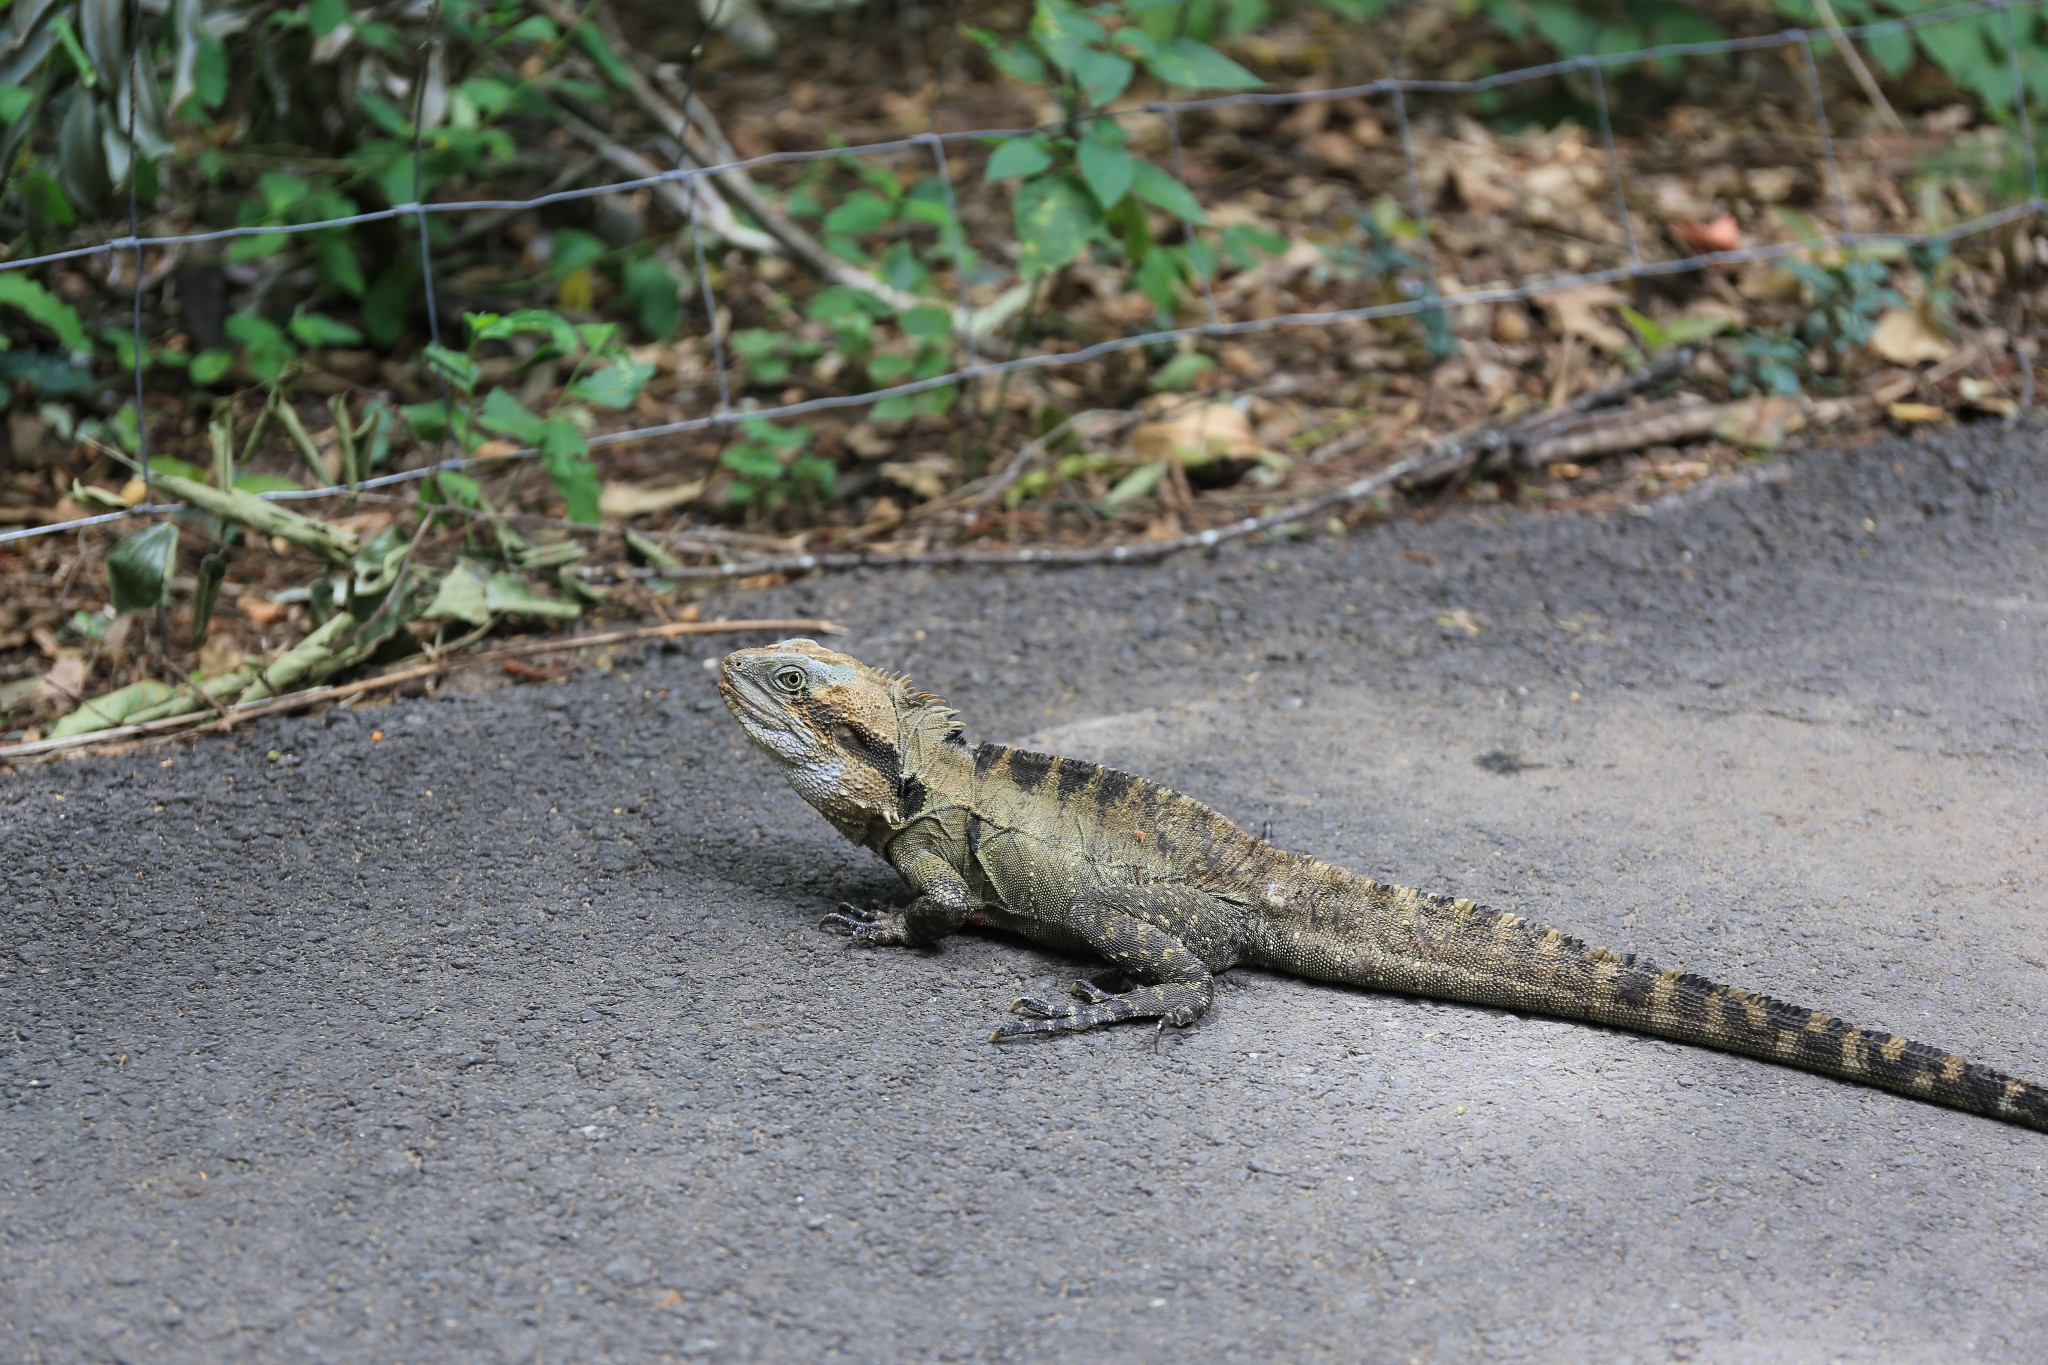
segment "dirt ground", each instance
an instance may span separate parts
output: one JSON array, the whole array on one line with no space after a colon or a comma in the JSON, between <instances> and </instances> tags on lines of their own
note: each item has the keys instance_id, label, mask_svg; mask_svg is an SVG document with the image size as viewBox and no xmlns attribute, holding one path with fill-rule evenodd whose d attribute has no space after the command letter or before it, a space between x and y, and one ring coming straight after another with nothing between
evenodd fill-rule
<instances>
[{"instance_id":1,"label":"dirt ground","mask_svg":"<svg viewBox=\"0 0 2048 1365\"><path fill-rule=\"evenodd\" d=\"M836 900L891 897L888 869L839 839L780 782L715 701L704 641L552 684L470 691L254 726L241 735L0 774L7 897L0 988L0 1333L20 1360L1638 1360L2036 1360L2048 1321L2048 1137L1781 1068L1588 1027L1238 973L1211 1016L1154 1053L1141 1029L1000 1049L981 1041L1012 995L1060 986L1077 967L1005 939L966 934L937 953L858 953L812 926ZM1626 515L1468 514L1118 570L847 575L715 600L706 614L822 613L848 623L850 652L903 669L962 706L974 737L1019 738L1144 771L1302 849L1370 873L1499 903L1606 943L1946 1045L2028 1076L2048 1071L2048 466L2038 425L1801 454Z\"/></svg>"}]
</instances>

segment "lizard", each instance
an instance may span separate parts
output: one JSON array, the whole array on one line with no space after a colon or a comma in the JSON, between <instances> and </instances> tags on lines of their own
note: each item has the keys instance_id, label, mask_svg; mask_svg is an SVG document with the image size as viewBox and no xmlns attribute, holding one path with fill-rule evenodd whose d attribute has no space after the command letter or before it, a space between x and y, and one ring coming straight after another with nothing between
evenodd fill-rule
<instances>
[{"instance_id":1,"label":"lizard","mask_svg":"<svg viewBox=\"0 0 2048 1365\"><path fill-rule=\"evenodd\" d=\"M2048 1090L1947 1051L1602 947L1473 901L1394 885L1274 845L1192 798L1113 768L992 743L969 746L957 711L909 681L806 639L727 654L717 686L744 733L772 757L794 789L843 835L887 860L913 893L905 906L881 911L842 904L819 924L863 947L929 947L966 925L1013 931L1056 950L1106 960L1113 972L1073 983L1070 1001L1022 997L988 1037L994 1042L1142 1019L1185 1028L1210 1009L1218 974L1241 963L1322 981L1593 1023L1754 1057L2048 1132Z\"/></svg>"}]
</instances>

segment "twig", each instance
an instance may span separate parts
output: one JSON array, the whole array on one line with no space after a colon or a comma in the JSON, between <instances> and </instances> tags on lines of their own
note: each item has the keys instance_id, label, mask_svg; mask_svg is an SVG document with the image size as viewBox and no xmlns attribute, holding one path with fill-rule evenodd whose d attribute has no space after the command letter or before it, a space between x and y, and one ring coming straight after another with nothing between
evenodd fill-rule
<instances>
[{"instance_id":1,"label":"twig","mask_svg":"<svg viewBox=\"0 0 2048 1365\"><path fill-rule=\"evenodd\" d=\"M296 711L327 702L341 701L379 689L400 686L463 668L550 653L683 636L752 631L809 631L821 634L844 634L844 626L823 619L750 619L706 622L674 622L580 636L524 642L475 655L450 657L335 686L319 687L228 708L227 716L206 722L204 713L194 713L69 737L0 746L0 763L39 757L96 744L190 728L196 733L220 730L247 721Z\"/></svg>"},{"instance_id":2,"label":"twig","mask_svg":"<svg viewBox=\"0 0 2048 1365\"><path fill-rule=\"evenodd\" d=\"M1816 11L1828 33L1841 50L1853 75L1891 131L1903 131L1903 122L1885 97L1857 48L1844 31L1830 0L1814 0Z\"/></svg>"}]
</instances>

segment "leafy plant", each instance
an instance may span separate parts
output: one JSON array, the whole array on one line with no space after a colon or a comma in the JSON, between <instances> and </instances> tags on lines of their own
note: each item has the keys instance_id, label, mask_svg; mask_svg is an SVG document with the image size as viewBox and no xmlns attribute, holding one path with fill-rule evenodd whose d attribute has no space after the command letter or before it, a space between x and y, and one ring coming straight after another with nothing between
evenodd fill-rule
<instances>
[{"instance_id":1,"label":"leafy plant","mask_svg":"<svg viewBox=\"0 0 2048 1365\"><path fill-rule=\"evenodd\" d=\"M808 426L779 427L763 419L749 419L741 425L742 438L729 445L720 455L720 464L735 476L727 488L727 497L733 503L746 505L757 513L813 499L830 499L837 490L837 468L830 460L805 450L813 434Z\"/></svg>"}]
</instances>

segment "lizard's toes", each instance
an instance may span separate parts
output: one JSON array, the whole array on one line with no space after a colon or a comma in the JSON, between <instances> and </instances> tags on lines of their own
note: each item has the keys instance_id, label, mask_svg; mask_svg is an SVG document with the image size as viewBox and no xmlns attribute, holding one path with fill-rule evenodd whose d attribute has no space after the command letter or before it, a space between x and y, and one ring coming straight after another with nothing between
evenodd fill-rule
<instances>
[{"instance_id":1,"label":"lizard's toes","mask_svg":"<svg viewBox=\"0 0 2048 1365\"><path fill-rule=\"evenodd\" d=\"M1054 1004L1032 997L1025 997L1014 1001L1011 1007L1013 1012L1030 1015L1043 1020L1063 1019L1073 1013L1070 1007Z\"/></svg>"},{"instance_id":2,"label":"lizard's toes","mask_svg":"<svg viewBox=\"0 0 2048 1365\"><path fill-rule=\"evenodd\" d=\"M1070 994L1090 1004L1100 1004L1112 998L1112 993L1105 990L1093 980L1082 979L1074 982L1070 987Z\"/></svg>"},{"instance_id":3,"label":"lizard's toes","mask_svg":"<svg viewBox=\"0 0 2048 1365\"><path fill-rule=\"evenodd\" d=\"M818 925L820 930L848 937L857 937L858 930L867 926L869 920L839 911L835 911L822 917Z\"/></svg>"}]
</instances>

